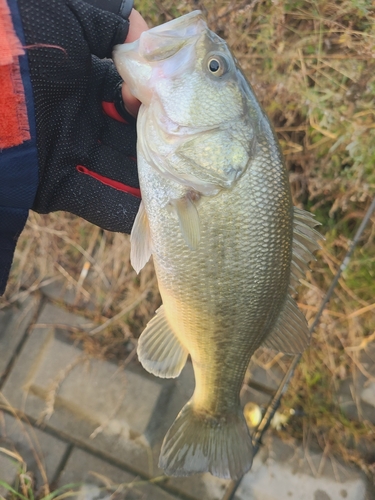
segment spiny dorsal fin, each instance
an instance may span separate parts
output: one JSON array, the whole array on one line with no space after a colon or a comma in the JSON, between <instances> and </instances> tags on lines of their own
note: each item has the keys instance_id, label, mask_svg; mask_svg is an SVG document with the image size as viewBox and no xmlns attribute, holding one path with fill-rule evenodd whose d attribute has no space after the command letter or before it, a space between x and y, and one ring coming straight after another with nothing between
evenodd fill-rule
<instances>
[{"instance_id":1,"label":"spiny dorsal fin","mask_svg":"<svg viewBox=\"0 0 375 500\"><path fill-rule=\"evenodd\" d=\"M148 219L143 202L141 202L131 233L130 239L131 245L130 259L133 267L138 274L148 261L151 255L151 239Z\"/></svg>"},{"instance_id":2,"label":"spiny dorsal fin","mask_svg":"<svg viewBox=\"0 0 375 500\"><path fill-rule=\"evenodd\" d=\"M164 308L162 305L157 311L156 315L152 318L139 338L137 350L138 357L145 370L153 374L162 378L174 378L179 375L186 363L188 353L177 338L171 328L166 317Z\"/></svg>"},{"instance_id":3,"label":"spiny dorsal fin","mask_svg":"<svg viewBox=\"0 0 375 500\"><path fill-rule=\"evenodd\" d=\"M291 267L290 289L293 293L299 284L300 279L304 277L309 268L309 262L316 259L312 253L320 248L318 241L324 239L320 233L313 228L313 227L321 224L315 220L313 214L298 208L294 206L294 218L293 223L294 227L292 252L293 252Z\"/></svg>"},{"instance_id":4,"label":"spiny dorsal fin","mask_svg":"<svg viewBox=\"0 0 375 500\"><path fill-rule=\"evenodd\" d=\"M197 209L188 192L184 197L172 201L171 203L175 210L179 223L182 235L186 243L191 250L195 250L198 246L200 239L200 221Z\"/></svg>"},{"instance_id":5,"label":"spiny dorsal fin","mask_svg":"<svg viewBox=\"0 0 375 500\"><path fill-rule=\"evenodd\" d=\"M308 345L310 338L310 334L306 320L293 298L288 295L287 299L275 326L271 333L264 343L264 346L278 351L290 354L297 354L302 352Z\"/></svg>"}]
</instances>

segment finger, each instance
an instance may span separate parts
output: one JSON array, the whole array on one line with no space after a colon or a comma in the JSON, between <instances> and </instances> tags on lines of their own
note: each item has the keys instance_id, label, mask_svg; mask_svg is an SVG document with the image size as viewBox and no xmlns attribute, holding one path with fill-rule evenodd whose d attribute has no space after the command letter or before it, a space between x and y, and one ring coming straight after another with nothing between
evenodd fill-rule
<instances>
[{"instance_id":1,"label":"finger","mask_svg":"<svg viewBox=\"0 0 375 500\"><path fill-rule=\"evenodd\" d=\"M92 61L93 75L96 76L95 81L97 81L101 90L101 100L107 102L112 102L115 106L120 115L128 121L127 117L129 114L136 118L140 104L140 102L131 94L129 90L123 82L120 76L114 66L112 61L107 60L105 61L101 60L94 56L92 56ZM104 111L111 116L107 109ZM102 83L104 80L104 86Z\"/></svg>"},{"instance_id":2,"label":"finger","mask_svg":"<svg viewBox=\"0 0 375 500\"><path fill-rule=\"evenodd\" d=\"M86 0L84 1L95 7L103 10L111 12L120 16L124 18L124 19L128 19L130 14L133 7L133 0Z\"/></svg>"},{"instance_id":3,"label":"finger","mask_svg":"<svg viewBox=\"0 0 375 500\"><path fill-rule=\"evenodd\" d=\"M132 95L125 81L122 86L122 98L126 109L132 116L136 117L138 113L141 103L137 98Z\"/></svg>"},{"instance_id":4,"label":"finger","mask_svg":"<svg viewBox=\"0 0 375 500\"><path fill-rule=\"evenodd\" d=\"M127 121L124 120L122 116L118 114L117 117L110 114L108 117L107 112L103 119L100 131L99 139L100 143L108 146L129 158L134 158L137 156L136 145L137 140L136 127L136 119L129 114L127 116Z\"/></svg>"},{"instance_id":5,"label":"finger","mask_svg":"<svg viewBox=\"0 0 375 500\"><path fill-rule=\"evenodd\" d=\"M93 6L83 0L67 0L67 5L77 19L84 34L85 39L89 47L91 53L101 58L111 57L112 49L114 45L121 43L126 39L129 29L129 21L111 12L100 9ZM112 4L114 0L108 0L108 5Z\"/></svg>"},{"instance_id":6,"label":"finger","mask_svg":"<svg viewBox=\"0 0 375 500\"><path fill-rule=\"evenodd\" d=\"M140 37L141 33L149 29L145 20L137 10L133 9L129 17L129 22L130 24L128 34L126 38L126 43L130 43L136 40Z\"/></svg>"},{"instance_id":7,"label":"finger","mask_svg":"<svg viewBox=\"0 0 375 500\"><path fill-rule=\"evenodd\" d=\"M129 19L130 25L128 34L126 39L126 43L130 43L136 40L140 37L141 33L148 30L148 27L146 22L139 12L133 9L130 15ZM122 96L124 104L126 109L132 116L136 117L138 113L139 108L141 104L139 100L131 94L131 93L125 81L122 87Z\"/></svg>"}]
</instances>

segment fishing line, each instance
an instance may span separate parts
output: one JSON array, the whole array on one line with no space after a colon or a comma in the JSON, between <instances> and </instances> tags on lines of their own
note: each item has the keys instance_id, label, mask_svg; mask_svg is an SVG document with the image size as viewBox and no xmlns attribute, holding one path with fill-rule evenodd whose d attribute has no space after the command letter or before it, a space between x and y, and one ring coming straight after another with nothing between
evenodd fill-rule
<instances>
[{"instance_id":1,"label":"fishing line","mask_svg":"<svg viewBox=\"0 0 375 500\"><path fill-rule=\"evenodd\" d=\"M281 400L289 385L290 381L299 362L303 354L297 354L294 358L290 366L271 401L253 437L254 457L258 451L262 443L263 435L268 428L276 412L280 405ZM347 267L357 244L360 239L367 224L375 210L375 198L374 198L363 219L336 274L322 302L313 322L309 329L311 335L319 322L321 316L335 289L342 274ZM234 500L234 496L244 476L229 486L222 500Z\"/></svg>"}]
</instances>

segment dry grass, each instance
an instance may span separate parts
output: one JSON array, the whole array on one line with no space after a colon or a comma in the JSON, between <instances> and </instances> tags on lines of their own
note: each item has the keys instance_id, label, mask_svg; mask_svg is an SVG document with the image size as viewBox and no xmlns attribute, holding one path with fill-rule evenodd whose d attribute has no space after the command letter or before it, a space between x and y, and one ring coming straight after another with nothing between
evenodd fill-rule
<instances>
[{"instance_id":1,"label":"dry grass","mask_svg":"<svg viewBox=\"0 0 375 500\"><path fill-rule=\"evenodd\" d=\"M176 2L169 0L139 0L136 5L152 26L197 8L206 14L210 27L227 40L276 128L285 156L295 203L314 212L321 222L326 241L298 299L309 320L313 317L375 192L375 102L375 13L370 1L362 0L271 1L257 0L240 2L219 0ZM18 246L11 278L3 303L11 301L21 293L36 289L49 277L61 276L67 286L76 291L76 310L87 312L99 325L117 315L108 327L89 337L78 332L90 353L124 360L132 352L136 338L160 302L151 263L137 277L129 263L129 240L127 236L108 233L68 214L59 213L46 216L32 214ZM337 392L343 379L363 373L361 354L375 338L375 221L373 217L313 337L311 347L305 354L283 403L285 409L298 407L306 416L289 424L287 431L307 441L314 437L324 450L332 451L359 464L368 472L374 469L374 456L366 456L351 445L362 438L374 442L375 428L366 421L351 422L341 412L337 403Z\"/></svg>"},{"instance_id":2,"label":"dry grass","mask_svg":"<svg viewBox=\"0 0 375 500\"><path fill-rule=\"evenodd\" d=\"M17 246L11 279L0 307L4 307L22 294L27 294L38 289L55 277L62 280L65 287L75 292L75 301L71 308L77 312L85 314L100 326L108 321L108 328L95 328L90 336L78 330L71 333L73 337L81 339L90 353L97 355L122 359L131 352L132 339L138 337L146 321L160 304L160 300L151 261L138 277L130 264L129 257L130 245L128 236L104 231L70 214L60 212L49 215L42 215L31 213L25 229Z\"/></svg>"}]
</instances>

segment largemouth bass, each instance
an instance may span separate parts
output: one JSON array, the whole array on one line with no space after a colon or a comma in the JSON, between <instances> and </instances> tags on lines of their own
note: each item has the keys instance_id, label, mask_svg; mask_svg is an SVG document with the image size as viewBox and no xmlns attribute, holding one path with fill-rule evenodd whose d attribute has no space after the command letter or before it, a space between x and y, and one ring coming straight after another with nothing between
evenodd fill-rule
<instances>
[{"instance_id":1,"label":"largemouth bass","mask_svg":"<svg viewBox=\"0 0 375 500\"><path fill-rule=\"evenodd\" d=\"M196 11L145 32L132 44L116 46L113 56L118 70L134 94L142 103L138 117L138 164L142 201L131 235L131 262L138 273L152 254L163 304L139 338L138 356L145 369L160 377L178 377L190 354L196 381L195 394L181 411L164 439L159 464L168 475L186 475L206 471L223 478L238 478L251 467L253 455L252 443L240 404L240 391L251 356L261 345L289 353L299 353L308 345L309 335L306 321L290 294L307 269L320 236L313 227L317 224L309 213L293 207L287 173L276 137L266 116L225 42L208 28L200 12Z\"/></svg>"}]
</instances>

